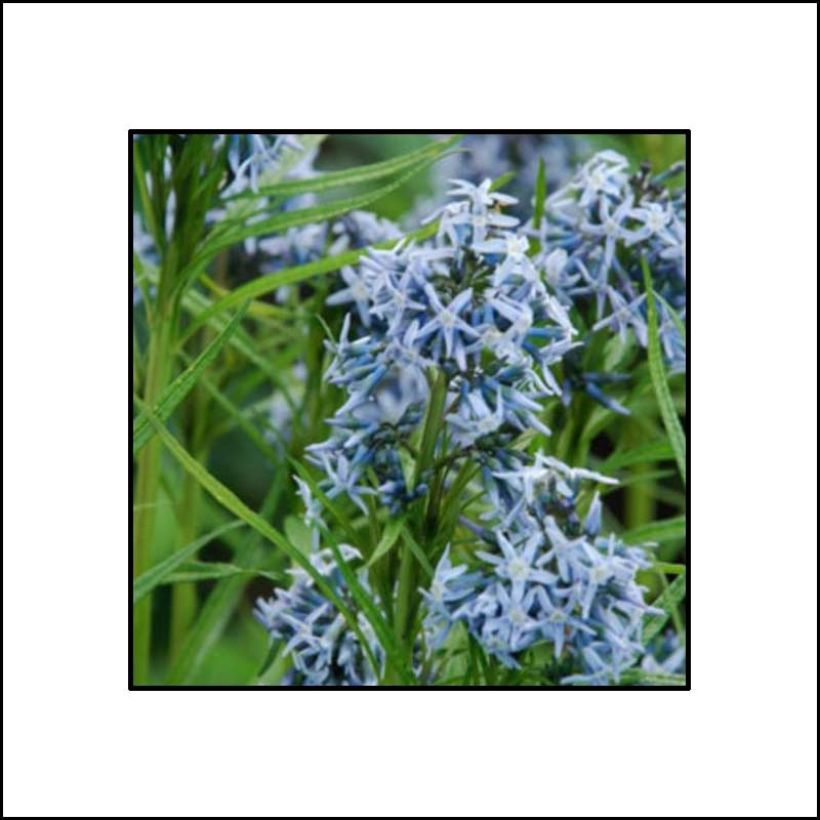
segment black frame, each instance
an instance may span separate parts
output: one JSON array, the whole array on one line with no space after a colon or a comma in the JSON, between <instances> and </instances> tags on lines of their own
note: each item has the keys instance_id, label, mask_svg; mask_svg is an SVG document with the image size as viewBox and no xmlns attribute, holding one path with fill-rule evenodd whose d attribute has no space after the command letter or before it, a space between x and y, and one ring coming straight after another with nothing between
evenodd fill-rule
<instances>
[{"instance_id":1,"label":"black frame","mask_svg":"<svg viewBox=\"0 0 820 820\"><path fill-rule=\"evenodd\" d=\"M687 624L687 634L685 684L678 686L630 686L622 685L604 686L484 686L433 686L427 685L411 686L383 685L375 687L311 686L262 686L133 684L133 608L131 602L133 579L133 460L132 452L133 372L129 361L128 460L128 514L129 532L127 566L128 588L128 691L302 691L342 690L346 691L415 690L441 691L488 690L520 691L524 690L549 692L554 691L691 691L691 570L690 515L691 499L690 480L686 482L685 491L687 524L685 540L686 592L684 602ZM128 336L129 359L133 359L133 198L133 140L136 135L176 133L216 134L289 133L368 134L435 134L450 133L493 134L497 133L526 134L536 133L561 135L654 134L681 135L685 137L686 245L686 289L687 307L685 324L688 338L690 334L691 294L691 129L564 129L542 132L524 129L505 131L446 129L424 130L333 130L317 132L281 129L181 129L128 129L128 297L129 301ZM685 375L686 397L686 415L683 425L687 440L686 462L687 476L691 473L690 437L691 393L690 356L687 342L687 367Z\"/></svg>"}]
</instances>

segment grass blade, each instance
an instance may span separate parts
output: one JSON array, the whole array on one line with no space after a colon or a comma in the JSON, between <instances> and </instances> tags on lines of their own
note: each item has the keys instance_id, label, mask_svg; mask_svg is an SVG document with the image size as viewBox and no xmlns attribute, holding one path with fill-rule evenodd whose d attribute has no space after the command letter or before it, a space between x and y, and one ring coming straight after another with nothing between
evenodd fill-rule
<instances>
[{"instance_id":1,"label":"grass blade","mask_svg":"<svg viewBox=\"0 0 820 820\"><path fill-rule=\"evenodd\" d=\"M648 343L647 349L650 374L664 425L671 444L684 486L686 482L686 439L677 414L668 384L663 360L659 335L657 309L654 298L651 275L646 258L642 257L642 264L647 305Z\"/></svg>"},{"instance_id":2,"label":"grass blade","mask_svg":"<svg viewBox=\"0 0 820 820\"><path fill-rule=\"evenodd\" d=\"M678 313L662 296L653 289L654 296L658 303L660 303L670 316L684 343L686 343L687 335L685 326Z\"/></svg>"},{"instance_id":3,"label":"grass blade","mask_svg":"<svg viewBox=\"0 0 820 820\"><path fill-rule=\"evenodd\" d=\"M674 451L666 439L643 444L628 450L614 453L600 465L600 470L604 472L638 464L651 463L675 458Z\"/></svg>"},{"instance_id":4,"label":"grass blade","mask_svg":"<svg viewBox=\"0 0 820 820\"><path fill-rule=\"evenodd\" d=\"M243 192L228 199L230 200L271 196L289 197L305 193L315 193L342 186L355 185L388 177L411 166L424 159L437 157L460 140L461 135L453 135L449 139L433 142L415 150L393 158L355 168L329 172L306 179L288 180L271 185L261 186L257 192Z\"/></svg>"},{"instance_id":5,"label":"grass blade","mask_svg":"<svg viewBox=\"0 0 820 820\"><path fill-rule=\"evenodd\" d=\"M543 158L539 158L537 175L534 193L534 203L533 226L536 231L539 230L544 212L547 190L545 164Z\"/></svg>"},{"instance_id":6,"label":"grass blade","mask_svg":"<svg viewBox=\"0 0 820 820\"><path fill-rule=\"evenodd\" d=\"M422 567L429 578L434 577L435 571L427 556L422 548L410 533L409 529L405 528L402 533L403 540L413 555Z\"/></svg>"},{"instance_id":7,"label":"grass blade","mask_svg":"<svg viewBox=\"0 0 820 820\"><path fill-rule=\"evenodd\" d=\"M664 610L664 614L653 616L646 621L643 631L643 643L646 644L658 635L672 615L673 611L683 600L686 594L686 575L682 574L675 579L653 603L654 606Z\"/></svg>"},{"instance_id":8,"label":"grass blade","mask_svg":"<svg viewBox=\"0 0 820 820\"><path fill-rule=\"evenodd\" d=\"M217 253L248 238L283 232L294 227L326 221L356 209L360 209L372 204L402 186L414 175L432 163L435 157L423 159L415 164L395 181L369 192L312 207L277 213L265 219L238 227L232 230L220 231L218 235L206 241L195 258L186 269L180 280L185 281L198 274Z\"/></svg>"},{"instance_id":9,"label":"grass blade","mask_svg":"<svg viewBox=\"0 0 820 820\"><path fill-rule=\"evenodd\" d=\"M664 674L652 673L639 669L629 669L621 673L620 679L620 683L624 685L657 686L672 686L681 687L686 685L686 679L684 675L674 674Z\"/></svg>"},{"instance_id":10,"label":"grass blade","mask_svg":"<svg viewBox=\"0 0 820 820\"><path fill-rule=\"evenodd\" d=\"M211 650L215 648L242 597L247 578L239 576L220 580L206 599L182 649L166 680L171 685L192 682ZM264 540L254 532L251 538L231 545L235 551L234 563L241 567L248 568L256 566L265 559ZM271 516L276 509L285 482L278 476L283 475L281 471L277 475L260 510L260 515L264 518ZM205 507L214 521L225 521L226 515L221 507L212 501ZM228 533L227 538L232 539L234 533Z\"/></svg>"},{"instance_id":11,"label":"grass blade","mask_svg":"<svg viewBox=\"0 0 820 820\"><path fill-rule=\"evenodd\" d=\"M401 516L395 519L390 519L373 553L367 563L368 567L373 565L377 561L388 553L398 541L405 523L405 517Z\"/></svg>"},{"instance_id":12,"label":"grass blade","mask_svg":"<svg viewBox=\"0 0 820 820\"><path fill-rule=\"evenodd\" d=\"M227 342L238 329L247 307L243 306L193 362L169 385L161 393L153 409L159 419L165 421L193 388L207 367L213 362ZM154 432L145 415L141 413L133 422L132 454L136 455L153 436Z\"/></svg>"},{"instance_id":13,"label":"grass blade","mask_svg":"<svg viewBox=\"0 0 820 820\"><path fill-rule=\"evenodd\" d=\"M638 544L651 541L662 542L685 538L686 534L686 517L682 515L677 517L649 523L633 529L623 534L624 541L631 544Z\"/></svg>"},{"instance_id":14,"label":"grass blade","mask_svg":"<svg viewBox=\"0 0 820 820\"><path fill-rule=\"evenodd\" d=\"M201 380L202 385L205 389L223 409L228 415L229 419L243 431L253 443L258 451L273 465L280 461L279 455L253 423L248 420L240 409L218 388L208 378L203 376ZM280 437L279 431L271 428Z\"/></svg>"},{"instance_id":15,"label":"grass blade","mask_svg":"<svg viewBox=\"0 0 820 820\"><path fill-rule=\"evenodd\" d=\"M656 562L652 565L652 569L657 572L670 575L681 575L686 573L686 565L666 562Z\"/></svg>"},{"instance_id":16,"label":"grass blade","mask_svg":"<svg viewBox=\"0 0 820 820\"><path fill-rule=\"evenodd\" d=\"M355 264L369 249L363 248L346 252L301 265L285 269L253 280L231 291L226 291L224 296L201 311L194 323L191 330L208 322L218 314L235 306L249 299L257 299L270 293L285 285L297 284L317 276L337 271L346 266ZM374 248L387 249L392 248L401 241L422 240L434 235L438 227L438 222L436 221L406 235L402 238L376 244Z\"/></svg>"},{"instance_id":17,"label":"grass blade","mask_svg":"<svg viewBox=\"0 0 820 820\"><path fill-rule=\"evenodd\" d=\"M176 551L167 558L149 569L133 581L132 604L136 604L157 586L167 581L168 577L181 565L207 544L227 532L243 525L241 521L235 521L214 530Z\"/></svg>"},{"instance_id":18,"label":"grass blade","mask_svg":"<svg viewBox=\"0 0 820 820\"><path fill-rule=\"evenodd\" d=\"M175 572L165 578L162 583L169 584L223 579L238 576L263 577L278 585L283 584L286 579L283 575L264 569L253 569L241 567L234 564L222 562L208 562L193 561L185 563Z\"/></svg>"}]
</instances>

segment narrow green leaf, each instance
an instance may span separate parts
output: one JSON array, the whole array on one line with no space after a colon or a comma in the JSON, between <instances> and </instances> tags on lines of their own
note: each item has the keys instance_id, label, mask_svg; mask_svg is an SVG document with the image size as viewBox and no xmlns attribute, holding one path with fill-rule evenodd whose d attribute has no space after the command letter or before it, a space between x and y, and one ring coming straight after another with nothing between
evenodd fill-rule
<instances>
[{"instance_id":1,"label":"narrow green leaf","mask_svg":"<svg viewBox=\"0 0 820 820\"><path fill-rule=\"evenodd\" d=\"M669 438L683 483L686 484L686 439L678 417L668 384L663 359L658 329L658 320L651 275L646 258L642 257L642 264L647 305L648 343L648 354L649 368L662 419Z\"/></svg>"},{"instance_id":2,"label":"narrow green leaf","mask_svg":"<svg viewBox=\"0 0 820 820\"><path fill-rule=\"evenodd\" d=\"M415 469L414 486L418 483L420 476L431 464L437 438L441 424L447 393L447 376L440 370L432 387L424 422L422 438L419 448L419 457L416 462Z\"/></svg>"},{"instance_id":3,"label":"narrow green leaf","mask_svg":"<svg viewBox=\"0 0 820 820\"><path fill-rule=\"evenodd\" d=\"M162 248L163 234L159 229L150 194L148 190L146 173L142 161L137 141L133 139L133 172L142 207L143 215L148 232L153 239L157 247Z\"/></svg>"},{"instance_id":4,"label":"narrow green leaf","mask_svg":"<svg viewBox=\"0 0 820 820\"><path fill-rule=\"evenodd\" d=\"M238 329L247 307L243 306L193 362L167 387L161 393L153 409L160 420L165 421L193 388L207 367L213 362L227 342ZM140 414L133 423L132 451L135 456L154 435L152 428L144 414Z\"/></svg>"},{"instance_id":5,"label":"narrow green leaf","mask_svg":"<svg viewBox=\"0 0 820 820\"><path fill-rule=\"evenodd\" d=\"M134 580L132 591L132 604L136 604L150 593L157 586L163 583L171 573L208 543L227 532L243 525L241 521L234 521L216 529L174 552L164 560L150 568L144 573Z\"/></svg>"},{"instance_id":6,"label":"narrow green leaf","mask_svg":"<svg viewBox=\"0 0 820 820\"><path fill-rule=\"evenodd\" d=\"M547 190L545 164L543 158L539 158L534 194L535 201L533 219L533 228L537 231L540 227L544 212Z\"/></svg>"},{"instance_id":7,"label":"narrow green leaf","mask_svg":"<svg viewBox=\"0 0 820 820\"><path fill-rule=\"evenodd\" d=\"M618 485L603 485L600 491L602 496L617 491L626 487L640 485L646 483L651 483L657 487L657 482L669 477L676 475L676 469L661 469L642 472L636 472L631 474L624 478L620 479Z\"/></svg>"},{"instance_id":8,"label":"narrow green leaf","mask_svg":"<svg viewBox=\"0 0 820 820\"><path fill-rule=\"evenodd\" d=\"M228 345L241 354L265 374L268 378L282 393L289 407L295 412L297 408L292 396L273 363L266 357L261 355L256 351L253 341L240 327L228 339ZM183 294L181 302L182 308L196 320L212 307L213 303L204 295L194 290L190 289ZM222 333L229 323L227 319L221 316L209 315L206 322L199 322L206 325L218 333ZM158 280L158 272L146 266L145 271L146 278L154 285ZM247 300L240 299L235 303L241 303ZM197 324L195 320L191 325Z\"/></svg>"},{"instance_id":9,"label":"narrow green leaf","mask_svg":"<svg viewBox=\"0 0 820 820\"><path fill-rule=\"evenodd\" d=\"M448 490L441 504L441 520L440 533L437 539L438 543L450 533L455 526L459 516L463 513L468 505L462 506L462 496L469 484L477 474L480 468L474 461L466 460L463 464ZM470 499L468 503L472 503L474 499Z\"/></svg>"},{"instance_id":10,"label":"narrow green leaf","mask_svg":"<svg viewBox=\"0 0 820 820\"><path fill-rule=\"evenodd\" d=\"M653 541L658 542L665 542L685 538L686 534L686 517L682 515L677 517L649 523L633 529L623 534L623 538L627 543L636 544Z\"/></svg>"},{"instance_id":11,"label":"narrow green leaf","mask_svg":"<svg viewBox=\"0 0 820 820\"><path fill-rule=\"evenodd\" d=\"M496 191L503 187L517 176L515 171L509 171L494 179L490 186L490 191Z\"/></svg>"},{"instance_id":12,"label":"narrow green leaf","mask_svg":"<svg viewBox=\"0 0 820 820\"><path fill-rule=\"evenodd\" d=\"M412 166L395 181L371 191L354 196L306 208L276 213L264 219L239 226L233 229L219 231L217 235L206 242L180 278L186 280L192 276L198 274L214 255L248 238L283 232L294 227L326 221L356 209L360 209L372 204L400 187L421 170L431 164L434 158L424 158Z\"/></svg>"},{"instance_id":13,"label":"narrow green leaf","mask_svg":"<svg viewBox=\"0 0 820 820\"><path fill-rule=\"evenodd\" d=\"M257 673L257 680L261 679L271 668L276 660L283 643L281 640L273 640L270 645L266 656Z\"/></svg>"},{"instance_id":14,"label":"narrow green leaf","mask_svg":"<svg viewBox=\"0 0 820 820\"><path fill-rule=\"evenodd\" d=\"M645 622L643 632L643 643L646 644L659 634L671 616L673 611L683 600L686 594L686 575L682 574L675 579L658 598L651 605L663 610L665 614L653 616Z\"/></svg>"},{"instance_id":15,"label":"narrow green leaf","mask_svg":"<svg viewBox=\"0 0 820 820\"><path fill-rule=\"evenodd\" d=\"M228 199L257 198L268 196L288 197L310 192L315 193L342 186L356 185L390 176L412 166L421 160L439 156L461 139L461 135L454 135L447 139L431 143L415 150L393 158L370 164L343 170L329 172L305 179L287 180L271 185L261 185L256 193L248 190Z\"/></svg>"},{"instance_id":16,"label":"narrow green leaf","mask_svg":"<svg viewBox=\"0 0 820 820\"><path fill-rule=\"evenodd\" d=\"M655 562L652 566L653 570L660 573L672 575L683 575L686 571L686 567L682 564L663 562Z\"/></svg>"},{"instance_id":17,"label":"narrow green leaf","mask_svg":"<svg viewBox=\"0 0 820 820\"><path fill-rule=\"evenodd\" d=\"M405 516L389 520L379 541L373 553L367 563L367 566L371 566L390 551L396 543L400 536L405 523Z\"/></svg>"},{"instance_id":18,"label":"narrow green leaf","mask_svg":"<svg viewBox=\"0 0 820 820\"><path fill-rule=\"evenodd\" d=\"M642 444L628 450L614 453L601 464L600 470L604 472L638 464L651 463L675 458L674 452L668 441L664 439Z\"/></svg>"},{"instance_id":19,"label":"narrow green leaf","mask_svg":"<svg viewBox=\"0 0 820 820\"><path fill-rule=\"evenodd\" d=\"M423 549L414 538L408 528L405 528L402 533L402 537L404 541L429 578L433 577L435 573L434 569Z\"/></svg>"},{"instance_id":20,"label":"narrow green leaf","mask_svg":"<svg viewBox=\"0 0 820 820\"><path fill-rule=\"evenodd\" d=\"M678 313L658 292L653 290L654 296L658 303L662 305L670 316L685 344L686 342L687 335L685 326Z\"/></svg>"},{"instance_id":21,"label":"narrow green leaf","mask_svg":"<svg viewBox=\"0 0 820 820\"><path fill-rule=\"evenodd\" d=\"M244 568L231 563L215 562L189 561L180 566L176 571L161 582L165 584L223 579L237 576L264 577L278 585L282 584L286 579L281 574L265 569L256 569Z\"/></svg>"},{"instance_id":22,"label":"narrow green leaf","mask_svg":"<svg viewBox=\"0 0 820 820\"><path fill-rule=\"evenodd\" d=\"M631 669L623 671L620 678L620 683L624 685L663 686L670 686L681 687L686 685L686 679L684 675L651 673L640 669Z\"/></svg>"},{"instance_id":23,"label":"narrow green leaf","mask_svg":"<svg viewBox=\"0 0 820 820\"><path fill-rule=\"evenodd\" d=\"M270 293L285 285L295 284L312 278L339 270L343 267L356 264L360 258L368 252L369 248L360 248L290 268L257 278L228 292L199 313L192 327L196 328L211 321L216 315L237 305L248 299L257 299ZM373 246L378 249L390 249L403 241L422 240L434 235L438 227L438 221L427 225L400 238L380 243Z\"/></svg>"}]
</instances>

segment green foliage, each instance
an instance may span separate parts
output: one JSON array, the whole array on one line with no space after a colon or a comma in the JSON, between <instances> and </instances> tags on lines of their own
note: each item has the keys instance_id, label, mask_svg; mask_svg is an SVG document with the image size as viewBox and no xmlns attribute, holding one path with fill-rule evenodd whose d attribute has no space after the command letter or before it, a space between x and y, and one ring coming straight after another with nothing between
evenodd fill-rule
<instances>
[{"instance_id":1,"label":"green foliage","mask_svg":"<svg viewBox=\"0 0 820 820\"><path fill-rule=\"evenodd\" d=\"M242 522L232 522L215 530L174 552L164 560L144 573L135 580L133 585L132 602L136 603L146 596L157 586L162 583L189 558L196 554L206 544L227 532L242 525Z\"/></svg>"},{"instance_id":2,"label":"green foliage","mask_svg":"<svg viewBox=\"0 0 820 820\"><path fill-rule=\"evenodd\" d=\"M246 240L340 217L362 207L400 219L429 191L431 165L458 148L459 136L437 139L422 135L298 135L303 149L287 148L278 172L261 179L258 192L242 192L221 203L217 195L224 183L225 151L210 139L167 134L142 137L134 142L134 205L156 247L155 261L133 260L142 300L134 309L133 531L134 683L233 684L277 683L288 666L249 615L254 598L288 582L288 568L302 567L358 634L363 616L387 654L383 683L414 685L412 646L420 637L419 587L425 587L446 544L456 553L470 550L470 534L458 523L461 515L481 510L485 501L473 488L479 465L468 463L450 471L437 461L434 447L448 395L444 378L432 384L427 415L411 452L400 453L410 485L432 475L429 495L404 515L391 516L372 507L368 517L341 499L326 498L304 459L304 447L325 436L324 422L339 404L339 394L320 379L327 363L322 342L339 331L340 313L323 304L337 271L359 260L366 250L347 250L265 274L235 270L235 253ZM577 465L588 464L621 480L607 497L607 525L633 543L656 542L646 582L656 605L667 614L648 620L644 637L656 636L670 621L679 633L685 589L685 438L679 417L686 412L683 383L666 374L658 336L658 304L664 305L645 268L649 334L647 356L637 347L611 345L601 354L634 372L627 390L632 414L627 420L579 396L566 409L556 402L543 419L554 431L552 438L522 434L517 447L541 447ZM467 635L455 629L446 646L442 685L540 685L561 673L550 658L534 655L521 670L499 670ZM309 483L329 522L322 541L334 554L350 595L340 598L309 562L310 535L300 520L304 507L295 494L294 474ZM636 162L648 157L655 168L683 153L673 139L588 138L625 152ZM308 152L322 145L322 173L301 180L286 177ZM540 161L534 189L535 225L543 222L548 168ZM680 678L630 671L622 683L641 686L681 685ZM405 222L404 242L434 236L438 223ZM273 400L287 407L291 419L284 427L268 414ZM304 194L316 195L310 205L282 211L283 201ZM358 547L363 562L343 560L341 542ZM292 379L291 368L300 360L309 366L305 383ZM227 205L227 217L215 225L206 218L209 210ZM171 191L182 206L169 221L166 204ZM495 190L514 181L513 172L492 182Z\"/></svg>"},{"instance_id":3,"label":"green foliage","mask_svg":"<svg viewBox=\"0 0 820 820\"><path fill-rule=\"evenodd\" d=\"M643 638L646 643L659 634L685 597L686 591L686 575L681 573L652 604L661 609L665 610L665 614L655 616L648 620L644 628Z\"/></svg>"},{"instance_id":4,"label":"green foliage","mask_svg":"<svg viewBox=\"0 0 820 820\"><path fill-rule=\"evenodd\" d=\"M190 365L170 384L163 390L153 410L161 420L166 420L202 377L205 370L216 358L232 335L238 329L246 308L242 308ZM133 455L137 454L153 435L152 428L144 414L140 414L134 421L132 438Z\"/></svg>"},{"instance_id":5,"label":"green foliage","mask_svg":"<svg viewBox=\"0 0 820 820\"><path fill-rule=\"evenodd\" d=\"M650 372L660 411L682 480L686 482L686 440L668 384L664 366L658 329L658 319L651 274L645 257L642 261L648 312L648 355Z\"/></svg>"}]
</instances>

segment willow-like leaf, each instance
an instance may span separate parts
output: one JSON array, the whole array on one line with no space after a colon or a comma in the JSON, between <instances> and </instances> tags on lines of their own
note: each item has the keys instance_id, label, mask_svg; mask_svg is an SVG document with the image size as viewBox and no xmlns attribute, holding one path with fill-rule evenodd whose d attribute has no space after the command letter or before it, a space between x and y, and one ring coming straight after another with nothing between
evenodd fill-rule
<instances>
[{"instance_id":1,"label":"willow-like leaf","mask_svg":"<svg viewBox=\"0 0 820 820\"><path fill-rule=\"evenodd\" d=\"M176 379L163 390L152 410L160 420L165 421L193 388L202 376L205 370L215 359L228 341L238 329L247 307L243 306L201 353ZM153 438L154 432L145 415L141 413L133 422L132 450L134 456Z\"/></svg>"},{"instance_id":2,"label":"willow-like leaf","mask_svg":"<svg viewBox=\"0 0 820 820\"><path fill-rule=\"evenodd\" d=\"M683 483L686 484L686 439L668 385L659 336L657 309L655 302L651 275L646 258L642 257L642 264L647 305L648 344L647 351L651 377L662 419L669 438Z\"/></svg>"}]
</instances>

